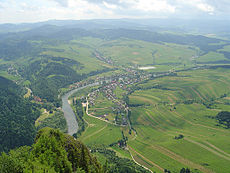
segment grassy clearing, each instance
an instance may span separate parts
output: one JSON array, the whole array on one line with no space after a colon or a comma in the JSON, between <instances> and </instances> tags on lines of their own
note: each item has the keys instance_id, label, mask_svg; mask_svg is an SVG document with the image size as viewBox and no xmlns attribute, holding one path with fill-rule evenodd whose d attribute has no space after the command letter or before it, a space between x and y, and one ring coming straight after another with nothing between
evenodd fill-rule
<instances>
[{"instance_id":1,"label":"grassy clearing","mask_svg":"<svg viewBox=\"0 0 230 173\"><path fill-rule=\"evenodd\" d=\"M29 98L31 95L31 91L28 87L27 89L27 92L24 96L24 98Z\"/></svg>"},{"instance_id":2,"label":"grassy clearing","mask_svg":"<svg viewBox=\"0 0 230 173\"><path fill-rule=\"evenodd\" d=\"M6 71L0 71L0 76L2 76L8 79L15 81L19 80L21 78L18 76L16 76L8 74Z\"/></svg>"},{"instance_id":3,"label":"grassy clearing","mask_svg":"<svg viewBox=\"0 0 230 173\"><path fill-rule=\"evenodd\" d=\"M35 121L35 125L36 127L45 119L54 115L55 112L52 113L52 114L48 112L47 111L46 109L42 108L41 111L41 116Z\"/></svg>"}]
</instances>

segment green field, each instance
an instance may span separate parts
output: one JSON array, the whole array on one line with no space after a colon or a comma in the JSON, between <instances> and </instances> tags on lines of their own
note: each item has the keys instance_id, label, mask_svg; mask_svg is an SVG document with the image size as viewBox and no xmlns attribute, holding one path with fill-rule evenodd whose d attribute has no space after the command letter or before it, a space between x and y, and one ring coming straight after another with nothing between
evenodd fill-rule
<instances>
[{"instance_id":1,"label":"green field","mask_svg":"<svg viewBox=\"0 0 230 173\"><path fill-rule=\"evenodd\" d=\"M103 94L100 93L96 99L95 100L95 105L90 105L89 112L91 114L94 116L98 117L102 117L107 120L113 123L114 123L115 117L116 116L112 110L113 107L116 107L116 105L111 101L104 97Z\"/></svg>"},{"instance_id":2,"label":"green field","mask_svg":"<svg viewBox=\"0 0 230 173\"><path fill-rule=\"evenodd\" d=\"M145 72L163 72L175 70L184 70L186 71L176 72L176 76L168 76L149 80L134 86L139 89L135 91L129 96L129 104L131 108L131 122L133 130L130 132L128 127L119 127L105 122L95 118L84 115L84 119L87 124L86 130L81 134L80 139L89 146L104 146L112 150L116 151L118 156L132 158L139 163L153 171L162 172L167 169L173 172L179 172L181 168L189 168L194 172L221 172L226 173L230 171L230 147L227 141L230 136L230 131L218 125L217 121L214 117L222 110L230 111L230 70L226 68L208 68L201 70L185 70L191 67L200 66L207 64L223 63L228 60L222 51L229 52L229 45L215 51L211 50L203 53L198 47L193 46L168 43L153 43L137 40L122 38L111 40L105 40L97 38L85 37L86 38L76 39L68 43L63 43L56 46L46 45L47 50L41 54L57 57L64 57L78 61L82 65L74 69L79 73L89 73L107 68L111 69L115 67L119 70L102 73L98 77L110 76L116 74L121 74L125 72L123 67L154 66L157 68ZM89 113L97 117L106 115L106 119L113 123L115 115L111 109L115 106L113 102L106 99L101 92L95 101L95 105L90 105ZM120 148L116 146L110 147L109 145L122 139L122 130L128 138L128 145L129 151ZM103 58L109 58L114 62L114 66L100 60L94 56L95 51L99 52ZM126 92L118 87L113 91L118 99L122 100ZM87 88L77 93L72 97L78 97L85 96L92 90ZM98 153L96 155L104 162L103 156ZM55 51L54 48L59 49L64 51ZM175 139L182 135L182 139ZM223 43L216 44L212 46L223 44ZM93 75L91 79L96 78Z\"/></svg>"},{"instance_id":3,"label":"green field","mask_svg":"<svg viewBox=\"0 0 230 173\"><path fill-rule=\"evenodd\" d=\"M74 36L70 38L53 40L48 38L28 41L33 44L33 48L37 47L38 51L20 54L21 50L12 55L7 54L0 58L0 75L10 79L32 90L32 93L28 92L25 97L32 95L42 98L41 115L34 124L37 126L48 125L55 128L61 124L63 132L67 130L62 113L53 111L62 104L58 96L68 91L71 84L82 81L87 82L97 79L102 82L102 77L111 77L118 76L116 83L124 74L125 83L131 78L139 79L145 75L155 76L162 74L156 78L152 77L148 80L130 83L122 89L118 85L112 92L117 97L113 101L106 98L106 93L100 92L95 98L95 104L89 105L89 116L84 112L83 118L86 124L80 135L79 139L89 147L102 146L107 149L115 151L119 157L133 159L140 164L156 172L162 172L166 169L176 173L182 168L189 168L193 172L216 173L230 173L230 130L217 123L215 116L222 111L230 111L230 68L225 66L230 64L229 57L230 48L228 40L210 41L211 37L206 39L197 35L200 40L190 42L187 40L194 37L181 34L176 35L181 39L175 39L173 35L158 35L160 39L150 40L146 37L137 37L131 34L126 37L118 37L116 32L110 37L99 32L88 36ZM89 93L101 86L81 89L71 96L70 100L77 99L77 103L84 102ZM123 106L115 103L122 100L126 101L132 113L128 118L130 112L122 107ZM127 145L123 148L118 141L122 140L126 137L128 138ZM94 154L104 163L105 159L100 153ZM139 70L138 67L157 67L149 70ZM52 105L52 112L46 111L45 105ZM127 127L120 126L125 118ZM217 68L218 64L226 67ZM75 110L81 106L77 107L72 106ZM130 119L132 124L127 123ZM161 40L168 40L167 43ZM173 38L164 38L169 36ZM4 52L8 51L11 47Z\"/></svg>"},{"instance_id":4,"label":"green field","mask_svg":"<svg viewBox=\"0 0 230 173\"><path fill-rule=\"evenodd\" d=\"M74 40L68 43L64 44L54 45L56 46L48 45L47 45L43 47L48 49L49 50L42 52L42 55L46 55L56 57L63 57L75 60L81 63L83 68L78 68L74 69L77 70L79 74L80 73L88 73L94 71L101 70L105 68L111 68L111 66L109 66L106 64L98 60L92 55L94 51L94 47L90 45L87 44L91 44L89 43L94 42L98 39L90 38L86 38L84 39L84 43L82 43L83 41L81 40ZM57 49L63 50L61 51L57 51Z\"/></svg>"},{"instance_id":5,"label":"green field","mask_svg":"<svg viewBox=\"0 0 230 173\"><path fill-rule=\"evenodd\" d=\"M118 39L120 40L116 40L105 43L100 46L99 51L103 53L103 55L107 57L111 57L118 64L134 64L138 65L157 64L162 64L167 63L165 64L176 63L182 64L186 63L186 64L191 62L191 58L195 55L196 51L188 48L188 46L185 46L173 44L158 44L141 41L134 40L128 39Z\"/></svg>"},{"instance_id":6,"label":"green field","mask_svg":"<svg viewBox=\"0 0 230 173\"><path fill-rule=\"evenodd\" d=\"M118 127L85 115L84 116L88 126L80 138L85 143L90 146L97 145L103 145L107 146L112 143L117 141L122 138L121 131L124 131L125 135L129 137L128 144L129 152L137 162L154 171L158 172L162 172L167 169L173 172L179 172L181 168L189 168L194 172L229 172L230 156L230 147L227 141L230 137L230 130L217 125L217 121L213 118L222 110L230 111L230 82L229 69L221 68L215 69L208 69L193 71L178 72L176 76L171 76L153 79L137 85L140 89L129 95L129 103L131 106L131 119L132 127L136 130L136 136L133 131L130 136L127 128ZM108 112L107 108L113 105L101 95L97 101L95 107ZM119 147L110 149L115 150L120 157L130 157L129 153ZM117 88L115 91L118 96L122 94L122 90ZM183 135L182 139L176 139L179 135ZM97 156L103 160L103 156Z\"/></svg>"},{"instance_id":7,"label":"green field","mask_svg":"<svg viewBox=\"0 0 230 173\"><path fill-rule=\"evenodd\" d=\"M223 61L228 60L221 51L229 51L229 46L223 46L223 48L216 51L212 51L206 52L199 57L200 48L193 46L169 43L152 43L144 41L128 39L129 38L123 38L112 40L104 40L99 38L87 37L77 39L71 40L70 42L64 43L61 42L56 45L42 44L46 51L41 52L41 55L46 55L54 57L63 57L75 60L81 63L82 67L74 69L81 73L88 73L94 71L101 70L107 68L115 68L113 66L96 58L94 54L97 50L104 58L111 58L115 64L115 67L125 66L135 66L133 67L142 66L153 65L158 68L149 71L159 72L160 71L166 71L174 69L178 70L195 66L197 62L202 64L219 62Z\"/></svg>"},{"instance_id":8,"label":"green field","mask_svg":"<svg viewBox=\"0 0 230 173\"><path fill-rule=\"evenodd\" d=\"M180 167L188 167L195 171L197 169L202 172L229 172L230 156L230 147L227 141L230 136L230 130L217 126L217 120L210 118L215 116L220 110L229 110L229 106L220 106L223 99L229 103L228 99L219 98L224 94L229 95L229 89L230 79L229 75L230 70L226 69L218 69L216 70L203 70L179 73L177 77L167 77L153 80L141 85L143 89L135 92L129 96L131 104L143 104L143 106L133 107L131 119L133 126L137 132L137 137L134 141L129 141L129 145L136 151L132 153L137 155L147 162L149 160L154 163L146 163L145 166L157 171L161 170L156 166L173 171L178 172ZM152 85L159 85L164 89L145 89ZM183 135L183 139L174 139L179 135ZM185 100L191 100L195 103L184 103ZM205 107L205 103L210 103L210 108Z\"/></svg>"},{"instance_id":9,"label":"green field","mask_svg":"<svg viewBox=\"0 0 230 173\"><path fill-rule=\"evenodd\" d=\"M115 126L102 121L95 118L90 117L85 114L84 116L84 120L85 120L87 124L87 128L86 129L82 134L80 138L80 140L84 142L85 144L90 146L95 145L99 145L103 144L104 145L108 145L112 143L116 142L122 138L121 132L122 128L120 127Z\"/></svg>"},{"instance_id":10,"label":"green field","mask_svg":"<svg viewBox=\"0 0 230 173\"><path fill-rule=\"evenodd\" d=\"M197 61L200 62L214 62L212 61L216 62L214 61L228 60L227 57L226 59L222 53L214 52L209 52L209 53L199 57L198 59L197 57Z\"/></svg>"}]
</instances>

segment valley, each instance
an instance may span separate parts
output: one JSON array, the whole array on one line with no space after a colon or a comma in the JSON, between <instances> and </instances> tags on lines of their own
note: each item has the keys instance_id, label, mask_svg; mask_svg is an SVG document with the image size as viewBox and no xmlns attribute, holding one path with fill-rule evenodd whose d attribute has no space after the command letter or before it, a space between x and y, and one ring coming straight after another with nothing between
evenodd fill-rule
<instances>
[{"instance_id":1,"label":"valley","mask_svg":"<svg viewBox=\"0 0 230 173\"><path fill-rule=\"evenodd\" d=\"M31 145L35 132L45 127L57 128L83 142L102 165L108 164L115 173L117 165L120 165L119 170L130 170L138 172L178 172L187 168L194 173L220 173L226 173L230 171L230 150L229 141L230 137L228 112L230 112L230 48L229 50L230 40L199 34L164 32L158 32L136 28L113 28L84 29L71 26L65 27L59 26L45 25L40 27L21 32L0 35L0 75L16 85L21 87L18 100L25 110L28 104L29 114L35 123L30 126L34 133L29 136ZM13 115L14 109L5 96L2 104ZM0 147L1 151L11 150ZM12 88L4 96L10 95ZM37 116L32 116L30 112L35 112ZM5 117L3 122L9 120Z\"/></svg>"},{"instance_id":2,"label":"valley","mask_svg":"<svg viewBox=\"0 0 230 173\"><path fill-rule=\"evenodd\" d=\"M118 150L116 145L111 147L121 155L131 154L134 160L146 167L155 171L162 171L162 168L177 172L180 167L188 167L194 171L199 172L218 172L224 169L227 172L230 159L228 151L229 148L227 143L223 143L223 139L228 139L230 136L229 130L219 126L215 118L216 114L222 110L222 105L228 105L225 98L229 93L229 84L223 85L223 80L228 83L230 79L228 75L223 75L222 72L229 73L229 68L218 67L213 71L213 66L207 68L177 72L173 72L171 76L167 73L163 73L153 76L147 74L146 78L144 74L140 75L143 79L135 80L135 76L129 76L128 80L133 78L135 82L125 83L121 76L126 77L125 73L118 77L114 76L107 79L107 84L103 84L102 89L92 88L92 92L88 94L78 95L86 97L87 102L87 106L83 117L87 124L87 128L82 134L80 138L83 142L89 145L108 145L119 140L119 131L125 134L129 138L122 152ZM123 116L123 120L130 123L123 123L124 126L117 126L120 122L118 118L124 110ZM119 100L125 100L123 109L119 104ZM210 160L204 163L201 161L208 156ZM122 86L130 86L130 88L125 88ZM192 154L190 150L197 151ZM223 165L218 169L218 164ZM118 86L120 91L116 92ZM176 162L178 168L174 167ZM105 95L109 91L110 95ZM120 113L116 113L117 108ZM113 133L113 138L109 137ZM178 135L182 138L177 137Z\"/></svg>"}]
</instances>

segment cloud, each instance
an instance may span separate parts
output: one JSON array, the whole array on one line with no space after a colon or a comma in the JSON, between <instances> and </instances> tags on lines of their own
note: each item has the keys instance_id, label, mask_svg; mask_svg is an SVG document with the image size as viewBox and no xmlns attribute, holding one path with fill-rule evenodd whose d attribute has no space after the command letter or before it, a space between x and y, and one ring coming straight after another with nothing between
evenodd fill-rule
<instances>
[{"instance_id":1,"label":"cloud","mask_svg":"<svg viewBox=\"0 0 230 173\"><path fill-rule=\"evenodd\" d=\"M66 7L68 6L68 0L52 0L58 3L60 5Z\"/></svg>"},{"instance_id":2,"label":"cloud","mask_svg":"<svg viewBox=\"0 0 230 173\"><path fill-rule=\"evenodd\" d=\"M208 4L202 3L198 4L197 3L197 8L205 12L212 13L214 12L214 7Z\"/></svg>"},{"instance_id":3,"label":"cloud","mask_svg":"<svg viewBox=\"0 0 230 173\"><path fill-rule=\"evenodd\" d=\"M110 4L104 1L103 2L103 3L106 8L113 9L117 9L118 7L118 6L114 4Z\"/></svg>"},{"instance_id":4,"label":"cloud","mask_svg":"<svg viewBox=\"0 0 230 173\"><path fill-rule=\"evenodd\" d=\"M175 6L171 5L165 0L151 0L153 1L145 0L139 0L137 1L133 1L132 3L132 7L135 9L137 9L141 11L150 12L175 12Z\"/></svg>"},{"instance_id":5,"label":"cloud","mask_svg":"<svg viewBox=\"0 0 230 173\"><path fill-rule=\"evenodd\" d=\"M9 22L33 22L52 19L84 19L107 18L131 18L172 17L185 18L183 17L192 18L197 17L216 16L220 18L230 16L230 0L38 0L0 0L0 23Z\"/></svg>"},{"instance_id":6,"label":"cloud","mask_svg":"<svg viewBox=\"0 0 230 173\"><path fill-rule=\"evenodd\" d=\"M105 2L109 4L114 4L118 5L119 4L119 0L85 0L90 3L103 4Z\"/></svg>"}]
</instances>

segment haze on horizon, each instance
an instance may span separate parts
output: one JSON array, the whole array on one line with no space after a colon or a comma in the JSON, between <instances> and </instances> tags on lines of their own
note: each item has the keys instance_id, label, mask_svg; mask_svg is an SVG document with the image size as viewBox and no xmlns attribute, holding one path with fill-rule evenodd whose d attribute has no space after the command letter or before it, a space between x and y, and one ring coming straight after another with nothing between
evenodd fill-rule
<instances>
[{"instance_id":1,"label":"haze on horizon","mask_svg":"<svg viewBox=\"0 0 230 173\"><path fill-rule=\"evenodd\" d=\"M155 0L38 0L0 0L0 23L13 23L36 22L50 20L61 20L100 19L109 19L132 18L172 18L195 19L214 19L221 20L230 18L230 1L228 0Z\"/></svg>"}]
</instances>

